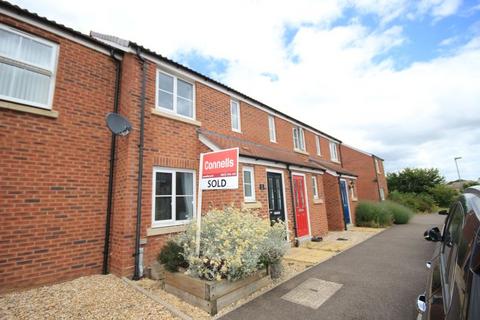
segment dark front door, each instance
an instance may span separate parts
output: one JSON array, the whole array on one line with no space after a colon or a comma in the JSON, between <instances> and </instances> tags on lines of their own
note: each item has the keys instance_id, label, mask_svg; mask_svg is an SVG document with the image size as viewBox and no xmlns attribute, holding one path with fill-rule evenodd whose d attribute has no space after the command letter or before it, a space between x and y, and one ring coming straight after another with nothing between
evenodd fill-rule
<instances>
[{"instance_id":1,"label":"dark front door","mask_svg":"<svg viewBox=\"0 0 480 320\"><path fill-rule=\"evenodd\" d=\"M344 220L346 224L350 224L350 210L348 201L349 201L348 193L347 184L345 180L340 180L341 197L343 210L344 216Z\"/></svg>"},{"instance_id":2,"label":"dark front door","mask_svg":"<svg viewBox=\"0 0 480 320\"><path fill-rule=\"evenodd\" d=\"M279 173L267 172L268 188L268 198L270 219L275 221L278 219L285 221L285 212L284 205L283 190L282 175Z\"/></svg>"}]
</instances>

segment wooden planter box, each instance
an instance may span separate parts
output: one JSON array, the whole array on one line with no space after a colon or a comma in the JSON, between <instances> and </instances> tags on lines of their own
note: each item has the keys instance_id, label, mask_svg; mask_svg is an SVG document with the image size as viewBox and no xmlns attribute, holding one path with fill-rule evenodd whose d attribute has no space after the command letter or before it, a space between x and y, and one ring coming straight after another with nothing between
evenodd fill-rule
<instances>
[{"instance_id":1,"label":"wooden planter box","mask_svg":"<svg viewBox=\"0 0 480 320\"><path fill-rule=\"evenodd\" d=\"M245 297L269 284L269 277L265 269L258 272L244 279L232 282L227 280L215 281L208 281L194 278L179 272L175 273L166 272L165 287L166 291L175 295L183 300L204 310L214 315L223 308Z\"/></svg>"}]
</instances>

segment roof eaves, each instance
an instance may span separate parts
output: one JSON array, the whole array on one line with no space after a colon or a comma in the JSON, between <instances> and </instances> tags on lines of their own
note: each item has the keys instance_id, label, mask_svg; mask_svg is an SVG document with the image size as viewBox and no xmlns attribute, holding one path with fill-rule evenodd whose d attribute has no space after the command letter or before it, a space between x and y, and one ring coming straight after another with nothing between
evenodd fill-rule
<instances>
[{"instance_id":1,"label":"roof eaves","mask_svg":"<svg viewBox=\"0 0 480 320\"><path fill-rule=\"evenodd\" d=\"M15 5L3 0L0 0L0 8L4 8L4 9L25 17L29 18L38 22L46 25L60 30L72 36L99 46L103 47L103 48L111 51L112 47L105 43L97 40L79 31L73 29L48 18L44 17Z\"/></svg>"},{"instance_id":2,"label":"roof eaves","mask_svg":"<svg viewBox=\"0 0 480 320\"><path fill-rule=\"evenodd\" d=\"M146 53L154 56L158 59L162 61L182 70L186 72L191 73L207 82L210 82L227 90L239 96L273 112L280 115L309 129L327 137L339 143L343 142L339 139L334 137L312 126L305 123L286 114L251 97L228 86L209 77L172 60L150 49L144 47L134 42L130 42L130 46L135 49L138 49Z\"/></svg>"}]
</instances>

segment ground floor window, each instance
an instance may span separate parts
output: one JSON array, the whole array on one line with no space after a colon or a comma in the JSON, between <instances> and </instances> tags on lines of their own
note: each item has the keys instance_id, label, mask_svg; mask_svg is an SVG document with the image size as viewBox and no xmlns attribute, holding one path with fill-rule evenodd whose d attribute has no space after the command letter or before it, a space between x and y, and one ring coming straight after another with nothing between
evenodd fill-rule
<instances>
[{"instance_id":1,"label":"ground floor window","mask_svg":"<svg viewBox=\"0 0 480 320\"><path fill-rule=\"evenodd\" d=\"M244 197L244 201L247 202L255 202L255 192L254 173L254 169L251 167L244 167L243 170L243 181Z\"/></svg>"},{"instance_id":2,"label":"ground floor window","mask_svg":"<svg viewBox=\"0 0 480 320\"><path fill-rule=\"evenodd\" d=\"M153 185L153 225L171 225L183 223L190 221L194 217L195 207L195 199L194 195L195 183L195 176L194 171L178 169L154 168Z\"/></svg>"},{"instance_id":3,"label":"ground floor window","mask_svg":"<svg viewBox=\"0 0 480 320\"><path fill-rule=\"evenodd\" d=\"M319 199L319 195L317 182L316 177L312 175L311 179L312 179L313 196L314 199Z\"/></svg>"},{"instance_id":4,"label":"ground floor window","mask_svg":"<svg viewBox=\"0 0 480 320\"><path fill-rule=\"evenodd\" d=\"M357 200L357 194L356 185L355 181L351 181L350 183L350 187L352 200Z\"/></svg>"},{"instance_id":5,"label":"ground floor window","mask_svg":"<svg viewBox=\"0 0 480 320\"><path fill-rule=\"evenodd\" d=\"M382 186L380 189L380 195L381 201L384 201L385 199L385 192Z\"/></svg>"}]
</instances>

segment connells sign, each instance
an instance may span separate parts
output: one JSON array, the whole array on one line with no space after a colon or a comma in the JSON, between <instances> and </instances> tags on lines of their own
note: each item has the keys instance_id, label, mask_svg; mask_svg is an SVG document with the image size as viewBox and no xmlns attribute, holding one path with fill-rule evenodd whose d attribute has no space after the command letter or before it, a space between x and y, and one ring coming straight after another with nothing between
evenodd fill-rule
<instances>
[{"instance_id":1,"label":"connells sign","mask_svg":"<svg viewBox=\"0 0 480 320\"><path fill-rule=\"evenodd\" d=\"M207 153L201 154L200 164L201 168L200 187L203 190L232 189L238 189L238 164L239 148L234 148L232 149L228 149Z\"/></svg>"}]
</instances>

